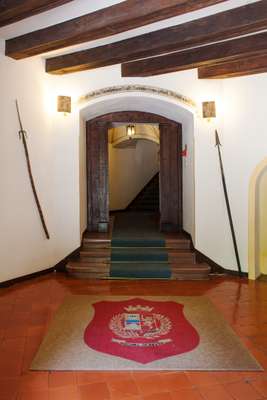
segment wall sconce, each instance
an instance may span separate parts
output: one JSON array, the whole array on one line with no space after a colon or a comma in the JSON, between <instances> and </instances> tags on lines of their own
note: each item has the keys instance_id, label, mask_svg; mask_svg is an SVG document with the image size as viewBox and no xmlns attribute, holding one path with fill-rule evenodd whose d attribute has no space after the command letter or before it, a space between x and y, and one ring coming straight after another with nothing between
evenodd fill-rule
<instances>
[{"instance_id":1,"label":"wall sconce","mask_svg":"<svg viewBox=\"0 0 267 400\"><path fill-rule=\"evenodd\" d=\"M64 113L64 115L71 113L71 97L69 96L58 96L57 99L57 111L60 112Z\"/></svg>"},{"instance_id":2,"label":"wall sconce","mask_svg":"<svg viewBox=\"0 0 267 400\"><path fill-rule=\"evenodd\" d=\"M135 134L135 126L133 125L128 125L126 129L127 136L130 138L132 138Z\"/></svg>"},{"instance_id":3,"label":"wall sconce","mask_svg":"<svg viewBox=\"0 0 267 400\"><path fill-rule=\"evenodd\" d=\"M205 102L202 102L202 112L203 118L207 119L209 122L212 118L216 118L216 105L215 101L209 101Z\"/></svg>"}]
</instances>

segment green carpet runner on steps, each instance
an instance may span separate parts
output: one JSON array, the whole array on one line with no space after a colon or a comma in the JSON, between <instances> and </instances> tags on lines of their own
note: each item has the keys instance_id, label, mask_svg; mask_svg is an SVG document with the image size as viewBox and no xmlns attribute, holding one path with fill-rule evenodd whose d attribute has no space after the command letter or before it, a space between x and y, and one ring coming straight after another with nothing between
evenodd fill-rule
<instances>
[{"instance_id":1,"label":"green carpet runner on steps","mask_svg":"<svg viewBox=\"0 0 267 400\"><path fill-rule=\"evenodd\" d=\"M111 244L112 248L111 253L111 263L110 276L113 278L160 278L167 279L171 277L171 269L168 260L168 253L165 247L165 242L164 235L158 231L158 223L155 214L151 213L124 212L126 213L116 213Z\"/></svg>"}]
</instances>

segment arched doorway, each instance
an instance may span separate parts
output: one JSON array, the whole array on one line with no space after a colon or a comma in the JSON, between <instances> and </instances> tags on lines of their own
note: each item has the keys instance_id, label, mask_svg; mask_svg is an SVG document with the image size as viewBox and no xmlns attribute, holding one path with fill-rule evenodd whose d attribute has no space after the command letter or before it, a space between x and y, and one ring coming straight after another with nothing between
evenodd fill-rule
<instances>
[{"instance_id":1,"label":"arched doorway","mask_svg":"<svg viewBox=\"0 0 267 400\"><path fill-rule=\"evenodd\" d=\"M255 169L250 181L249 194L249 279L257 279L261 274L267 275L267 197L267 157Z\"/></svg>"},{"instance_id":2,"label":"arched doorway","mask_svg":"<svg viewBox=\"0 0 267 400\"><path fill-rule=\"evenodd\" d=\"M79 153L80 175L80 233L82 238L83 233L87 227L87 184L86 161L86 121L108 113L123 111L137 111L153 113L182 124L183 132L183 148L186 144L188 149L187 158L183 158L183 229L191 235L193 242L195 241L195 177L194 154L194 135L196 119L195 118L195 109L193 105L188 104L183 101L183 96L170 97L166 94L154 93L143 91L143 87L129 91L127 85L125 92L115 93L106 93L106 89L102 89L103 95L99 97L84 96L81 100L80 117Z\"/></svg>"},{"instance_id":3,"label":"arched doorway","mask_svg":"<svg viewBox=\"0 0 267 400\"><path fill-rule=\"evenodd\" d=\"M106 114L90 120L86 122L87 173L87 230L92 232L101 231L107 231L109 227L109 198L108 175L108 129L114 124L122 123L131 124L137 123L148 124L158 124L160 132L160 230L167 232L178 232L182 230L182 163L182 128L181 124L156 114L146 112L134 111L124 111Z\"/></svg>"}]
</instances>

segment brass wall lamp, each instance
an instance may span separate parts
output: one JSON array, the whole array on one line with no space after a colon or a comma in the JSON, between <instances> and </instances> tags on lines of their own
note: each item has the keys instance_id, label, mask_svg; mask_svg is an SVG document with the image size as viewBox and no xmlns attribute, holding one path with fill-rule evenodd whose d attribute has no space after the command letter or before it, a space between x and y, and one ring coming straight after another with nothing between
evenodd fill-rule
<instances>
[{"instance_id":1,"label":"brass wall lamp","mask_svg":"<svg viewBox=\"0 0 267 400\"><path fill-rule=\"evenodd\" d=\"M57 99L57 111L64 114L65 116L71 113L71 97L69 96L58 96Z\"/></svg>"},{"instance_id":2,"label":"brass wall lamp","mask_svg":"<svg viewBox=\"0 0 267 400\"><path fill-rule=\"evenodd\" d=\"M215 101L204 101L206 102L202 102L202 112L203 118L207 119L208 123L211 119L216 118L216 105Z\"/></svg>"}]
</instances>

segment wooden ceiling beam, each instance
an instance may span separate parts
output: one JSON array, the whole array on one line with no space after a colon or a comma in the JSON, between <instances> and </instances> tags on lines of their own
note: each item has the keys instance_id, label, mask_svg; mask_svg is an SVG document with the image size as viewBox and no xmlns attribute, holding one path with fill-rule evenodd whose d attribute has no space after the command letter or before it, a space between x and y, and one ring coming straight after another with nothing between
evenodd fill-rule
<instances>
[{"instance_id":1,"label":"wooden ceiling beam","mask_svg":"<svg viewBox=\"0 0 267 400\"><path fill-rule=\"evenodd\" d=\"M222 2L223 0L153 0L128 0L94 12L68 21L14 38L6 41L6 55L16 59L20 59L69 46L110 36L158 21Z\"/></svg>"},{"instance_id":2,"label":"wooden ceiling beam","mask_svg":"<svg viewBox=\"0 0 267 400\"><path fill-rule=\"evenodd\" d=\"M129 39L98 47L50 58L46 60L46 71L53 74L63 74L96 68L107 66L153 56L209 43L213 41L221 40L239 35L250 33L267 28L267 1L260 1L186 23L145 34Z\"/></svg>"},{"instance_id":3,"label":"wooden ceiling beam","mask_svg":"<svg viewBox=\"0 0 267 400\"><path fill-rule=\"evenodd\" d=\"M150 58L122 64L122 77L144 77L163 74L201 67L210 64L217 64L251 56L267 52L267 32L257 34L236 39L195 48L189 50L172 53L157 57Z\"/></svg>"},{"instance_id":4,"label":"wooden ceiling beam","mask_svg":"<svg viewBox=\"0 0 267 400\"><path fill-rule=\"evenodd\" d=\"M8 25L26 18L46 11L72 1L73 0L0 0L0 27Z\"/></svg>"},{"instance_id":5,"label":"wooden ceiling beam","mask_svg":"<svg viewBox=\"0 0 267 400\"><path fill-rule=\"evenodd\" d=\"M239 77L249 75L262 73L267 72L267 53L265 54L256 56L237 60L225 63L205 66L198 69L198 75L199 79L221 79L235 77Z\"/></svg>"}]
</instances>

